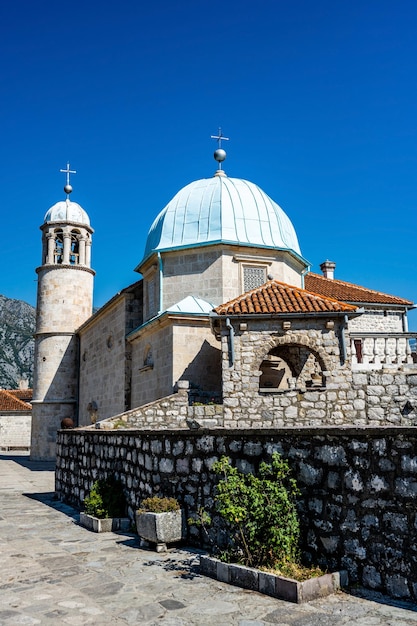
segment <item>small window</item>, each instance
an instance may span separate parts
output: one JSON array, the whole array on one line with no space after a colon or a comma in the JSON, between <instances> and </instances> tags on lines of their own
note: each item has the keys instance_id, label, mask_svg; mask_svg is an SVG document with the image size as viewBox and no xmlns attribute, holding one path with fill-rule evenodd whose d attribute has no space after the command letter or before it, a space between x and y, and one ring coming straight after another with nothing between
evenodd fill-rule
<instances>
[{"instance_id":1,"label":"small window","mask_svg":"<svg viewBox=\"0 0 417 626\"><path fill-rule=\"evenodd\" d=\"M363 361L362 339L354 339L354 346L357 362L360 365Z\"/></svg>"},{"instance_id":2,"label":"small window","mask_svg":"<svg viewBox=\"0 0 417 626\"><path fill-rule=\"evenodd\" d=\"M266 282L266 266L248 266L243 266L243 288L244 292L246 292L259 287Z\"/></svg>"}]
</instances>

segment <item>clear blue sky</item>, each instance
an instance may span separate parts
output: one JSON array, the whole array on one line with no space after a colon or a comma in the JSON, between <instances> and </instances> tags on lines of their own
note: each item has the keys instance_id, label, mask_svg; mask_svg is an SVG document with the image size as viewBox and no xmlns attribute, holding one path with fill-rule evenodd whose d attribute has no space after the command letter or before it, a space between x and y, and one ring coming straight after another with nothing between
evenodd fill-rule
<instances>
[{"instance_id":1,"label":"clear blue sky","mask_svg":"<svg viewBox=\"0 0 417 626\"><path fill-rule=\"evenodd\" d=\"M86 208L94 228L95 306L100 306L116 292L140 277L132 271L142 256L147 231L155 216L181 187L195 179L211 176L217 167L211 155L216 146L210 138L220 125L229 138L225 170L230 176L252 180L281 205L295 225L303 254L316 272L325 258L336 261L336 277L417 301L416 258L417 207L417 5L415 1L354 0L350 2L323 0L225 0L216 3L205 0L100 1L90 0L68 2L17 0L0 5L0 82L0 170L3 231L1 294L36 304L36 267L41 262L40 225L49 206L64 198L65 175L59 173L69 159L74 170L72 199ZM417 314L412 313L411 326L417 330Z\"/></svg>"}]
</instances>

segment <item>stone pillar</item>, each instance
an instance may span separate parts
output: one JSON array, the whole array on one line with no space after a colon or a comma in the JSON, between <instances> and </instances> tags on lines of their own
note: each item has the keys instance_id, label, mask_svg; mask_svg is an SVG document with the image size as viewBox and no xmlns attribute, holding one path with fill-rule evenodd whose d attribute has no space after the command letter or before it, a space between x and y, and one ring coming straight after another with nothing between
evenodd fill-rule
<instances>
[{"instance_id":1,"label":"stone pillar","mask_svg":"<svg viewBox=\"0 0 417 626\"><path fill-rule=\"evenodd\" d=\"M86 260L86 241L85 237L81 237L79 241L79 264L81 265L85 265L86 263L85 258Z\"/></svg>"},{"instance_id":2,"label":"stone pillar","mask_svg":"<svg viewBox=\"0 0 417 626\"><path fill-rule=\"evenodd\" d=\"M86 242L85 261L85 265L88 267L92 266L91 265L91 241L89 238Z\"/></svg>"},{"instance_id":3,"label":"stone pillar","mask_svg":"<svg viewBox=\"0 0 417 626\"><path fill-rule=\"evenodd\" d=\"M53 264L54 262L55 242L55 238L53 233L49 233L46 235L47 241L47 254L46 263L49 264Z\"/></svg>"},{"instance_id":4,"label":"stone pillar","mask_svg":"<svg viewBox=\"0 0 417 626\"><path fill-rule=\"evenodd\" d=\"M63 235L63 243L64 241L63 250L63 264L69 264L70 260L71 235L72 234L68 232L64 232Z\"/></svg>"}]
</instances>

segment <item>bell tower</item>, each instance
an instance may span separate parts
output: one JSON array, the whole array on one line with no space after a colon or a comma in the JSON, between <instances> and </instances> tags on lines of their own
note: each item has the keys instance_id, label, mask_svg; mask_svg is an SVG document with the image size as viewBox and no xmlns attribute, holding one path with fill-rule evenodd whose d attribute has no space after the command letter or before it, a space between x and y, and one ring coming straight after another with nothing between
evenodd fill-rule
<instances>
[{"instance_id":1,"label":"bell tower","mask_svg":"<svg viewBox=\"0 0 417 626\"><path fill-rule=\"evenodd\" d=\"M93 280L95 272L91 268L91 247L93 230L88 216L81 206L69 199L72 189L69 176L74 173L68 162L66 170L60 171L66 173L65 200L57 203L48 210L40 228L42 232L42 265L36 269L38 277L35 343L34 383L32 409L31 456L33 460L55 460L56 431L61 427L61 422L65 417L76 421L77 411L78 365L78 339L76 331L92 314Z\"/></svg>"}]
</instances>

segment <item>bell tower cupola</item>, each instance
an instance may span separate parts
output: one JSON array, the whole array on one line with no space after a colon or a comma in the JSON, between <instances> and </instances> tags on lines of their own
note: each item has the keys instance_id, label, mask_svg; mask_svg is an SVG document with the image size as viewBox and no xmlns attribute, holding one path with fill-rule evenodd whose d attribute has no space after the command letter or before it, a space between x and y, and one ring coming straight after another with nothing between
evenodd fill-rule
<instances>
[{"instance_id":1,"label":"bell tower cupola","mask_svg":"<svg viewBox=\"0 0 417 626\"><path fill-rule=\"evenodd\" d=\"M75 423L77 419L78 359L78 339L76 331L92 314L93 285L94 272L91 268L92 229L88 215L80 205L70 200L71 191L70 174L75 174L68 163L66 169L60 171L66 174L65 199L54 204L47 212L40 228L42 232L42 263L36 270L38 277L35 346L34 383L32 418L31 459L55 459L56 432L60 427L62 419L69 418Z\"/></svg>"}]
</instances>

